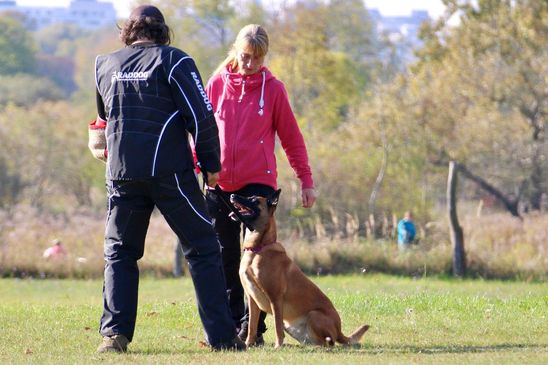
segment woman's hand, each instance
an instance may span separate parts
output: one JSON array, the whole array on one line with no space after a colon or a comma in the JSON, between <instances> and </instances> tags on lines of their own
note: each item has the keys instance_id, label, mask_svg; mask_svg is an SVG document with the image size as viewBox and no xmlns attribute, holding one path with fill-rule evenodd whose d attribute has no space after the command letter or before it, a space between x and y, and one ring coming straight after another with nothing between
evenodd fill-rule
<instances>
[{"instance_id":1,"label":"woman's hand","mask_svg":"<svg viewBox=\"0 0 548 365\"><path fill-rule=\"evenodd\" d=\"M302 206L305 208L311 208L314 204L316 200L317 196L317 194L314 188L307 188L302 190Z\"/></svg>"}]
</instances>

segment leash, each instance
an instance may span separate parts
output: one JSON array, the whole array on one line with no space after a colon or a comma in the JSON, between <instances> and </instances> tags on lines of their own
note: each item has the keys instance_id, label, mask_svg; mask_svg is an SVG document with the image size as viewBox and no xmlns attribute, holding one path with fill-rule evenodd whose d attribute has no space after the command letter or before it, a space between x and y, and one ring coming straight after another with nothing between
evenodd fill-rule
<instances>
[{"instance_id":1,"label":"leash","mask_svg":"<svg viewBox=\"0 0 548 365\"><path fill-rule=\"evenodd\" d=\"M243 216L239 211L239 210L234 207L226 197L225 194L217 184L214 189L214 190L217 195L223 203L244 225L249 231L255 231L245 220ZM203 186L202 190L205 192L208 188L208 181L207 172L201 168L200 164L198 163L199 168L202 173L203 181ZM244 238L245 236L245 229L244 231Z\"/></svg>"},{"instance_id":2,"label":"leash","mask_svg":"<svg viewBox=\"0 0 548 365\"><path fill-rule=\"evenodd\" d=\"M255 230L245 221L245 220L243 216L239 211L239 210L234 207L226 197L225 194L217 184L214 189L217 195L224 204L228 207L231 212L235 214L237 218L241 221L248 230L253 231Z\"/></svg>"}]
</instances>

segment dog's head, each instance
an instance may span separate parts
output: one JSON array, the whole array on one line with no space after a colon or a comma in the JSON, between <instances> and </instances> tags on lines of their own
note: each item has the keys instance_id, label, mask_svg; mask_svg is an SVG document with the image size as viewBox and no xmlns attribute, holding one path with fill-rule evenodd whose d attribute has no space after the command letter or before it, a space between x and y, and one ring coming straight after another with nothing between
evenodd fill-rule
<instances>
[{"instance_id":1,"label":"dog's head","mask_svg":"<svg viewBox=\"0 0 548 365\"><path fill-rule=\"evenodd\" d=\"M246 225L257 231L263 231L276 209L281 191L280 189L270 194L272 195L266 197L256 196L246 197L235 194L231 194L230 199L231 204L238 210L240 217L233 213L229 216L234 220L239 221L239 218L243 219Z\"/></svg>"}]
</instances>

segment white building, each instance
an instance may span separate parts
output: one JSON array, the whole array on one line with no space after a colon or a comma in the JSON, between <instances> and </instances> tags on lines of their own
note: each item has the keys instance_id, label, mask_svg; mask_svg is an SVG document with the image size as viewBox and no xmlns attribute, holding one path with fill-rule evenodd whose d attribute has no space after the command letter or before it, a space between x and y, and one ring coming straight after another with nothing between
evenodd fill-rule
<instances>
[{"instance_id":1,"label":"white building","mask_svg":"<svg viewBox=\"0 0 548 365\"><path fill-rule=\"evenodd\" d=\"M421 24L430 19L428 12L425 10L413 10L410 16L382 16L380 12L376 9L369 9L369 14L376 23L378 32L386 34L391 38L403 37L413 41L417 40L418 31Z\"/></svg>"},{"instance_id":2,"label":"white building","mask_svg":"<svg viewBox=\"0 0 548 365\"><path fill-rule=\"evenodd\" d=\"M29 29L37 30L55 23L65 23L74 24L86 29L91 29L106 26L110 26L114 27L116 24L116 12L111 2L92 0L71 0L69 7L54 7L42 6L38 7L28 6L20 6L13 0L0 0L0 12L16 12L24 15Z\"/></svg>"}]
</instances>

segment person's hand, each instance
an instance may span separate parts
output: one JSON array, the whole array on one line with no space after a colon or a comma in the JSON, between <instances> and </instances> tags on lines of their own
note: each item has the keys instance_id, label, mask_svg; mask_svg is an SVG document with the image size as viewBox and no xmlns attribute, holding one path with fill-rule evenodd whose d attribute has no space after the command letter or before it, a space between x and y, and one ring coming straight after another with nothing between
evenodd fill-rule
<instances>
[{"instance_id":1,"label":"person's hand","mask_svg":"<svg viewBox=\"0 0 548 365\"><path fill-rule=\"evenodd\" d=\"M317 194L314 188L307 188L302 190L302 206L305 208L311 208L314 204L316 200L317 196Z\"/></svg>"},{"instance_id":2,"label":"person's hand","mask_svg":"<svg viewBox=\"0 0 548 365\"><path fill-rule=\"evenodd\" d=\"M220 172L210 173L212 172L207 172L207 185L212 188L216 188L214 187L216 186L220 176L219 173Z\"/></svg>"}]
</instances>

